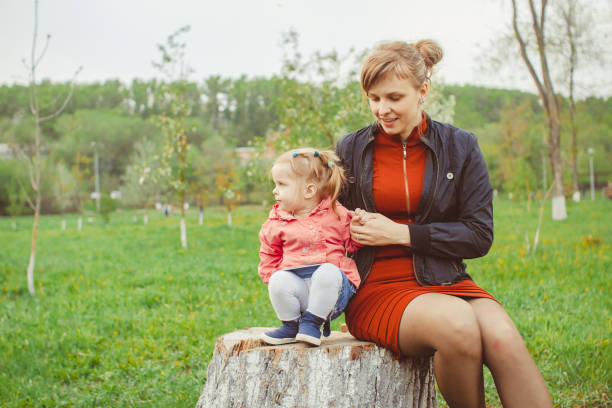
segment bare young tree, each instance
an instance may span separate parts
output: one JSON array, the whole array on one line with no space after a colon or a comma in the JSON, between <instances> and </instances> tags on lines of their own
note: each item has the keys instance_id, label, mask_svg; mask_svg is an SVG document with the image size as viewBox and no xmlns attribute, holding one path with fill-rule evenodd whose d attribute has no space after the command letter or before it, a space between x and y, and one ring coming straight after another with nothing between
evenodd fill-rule
<instances>
[{"instance_id":1,"label":"bare young tree","mask_svg":"<svg viewBox=\"0 0 612 408\"><path fill-rule=\"evenodd\" d=\"M517 0L512 0L512 7L513 15L512 25L515 37L519 45L522 59L537 88L538 92L545 114L548 129L547 144L553 179L552 220L562 220L567 218L565 199L563 188L563 177L561 151L561 115L559 101L555 92L548 60L545 35L546 12L548 0L541 0L539 14L533 0L527 0L528 4L531 26L536 43L537 57L540 67L539 73L534 66L525 37L520 28L519 19L520 8L517 4Z\"/></svg>"},{"instance_id":2,"label":"bare young tree","mask_svg":"<svg viewBox=\"0 0 612 408\"><path fill-rule=\"evenodd\" d=\"M579 148L577 143L579 128L576 117L576 91L580 91L577 82L577 71L590 67L605 66L604 57L605 53L598 38L604 35L597 23L595 18L596 8L587 7L587 2L576 0L560 0L555 3L554 16L554 30L558 38L552 44L557 64L560 68L559 77L559 82L567 91L569 106L569 124L571 140L570 153L570 161L572 172L573 200L580 201L580 195L578 181L578 172L577 157ZM589 74L589 79L593 78Z\"/></svg>"},{"instance_id":3,"label":"bare young tree","mask_svg":"<svg viewBox=\"0 0 612 408\"><path fill-rule=\"evenodd\" d=\"M34 140L32 149L28 149L28 155L22 149L18 147L19 154L26 162L28 166L30 183L32 188L34 197L27 197L27 201L34 212L34 217L32 231L31 250L29 262L27 270L27 282L29 293L35 295L34 272L36 257L36 250L38 227L41 205L41 161L42 137L41 124L46 121L53 119L59 116L65 108L71 98L74 88L74 81L81 68L77 70L70 84L70 89L68 94L60 105L53 113L45 115L41 114L41 108L39 104L38 95L36 70L48 47L51 35L47 35L45 45L39 55L37 54L38 26L38 0L34 1L34 31L30 59L29 63L23 60L29 72L30 102L30 110L34 118Z\"/></svg>"},{"instance_id":4,"label":"bare young tree","mask_svg":"<svg viewBox=\"0 0 612 408\"><path fill-rule=\"evenodd\" d=\"M574 200L579 202L580 194L578 188L577 153L577 126L575 118L576 108L574 95L575 81L575 73L577 65L577 52L576 1L569 0L567 4L567 9L562 10L564 21L566 25L566 31L569 48L568 65L569 74L568 76L570 113L571 139L571 145L572 181L574 193Z\"/></svg>"},{"instance_id":5,"label":"bare young tree","mask_svg":"<svg viewBox=\"0 0 612 408\"><path fill-rule=\"evenodd\" d=\"M183 26L167 38L166 45L158 44L158 48L161 54L160 62L153 62L153 66L159 70L164 77L158 90L159 96L164 102L164 111L156 117L156 122L164 136L164 143L158 175L166 179L169 185L179 198L181 215L180 228L180 239L182 248L187 248L187 239L185 207L188 188L188 155L189 145L187 136L188 130L185 119L189 114L191 109L186 99L188 75L193 71L187 64L185 58L186 43L181 40L180 36L189 31L191 26Z\"/></svg>"}]
</instances>

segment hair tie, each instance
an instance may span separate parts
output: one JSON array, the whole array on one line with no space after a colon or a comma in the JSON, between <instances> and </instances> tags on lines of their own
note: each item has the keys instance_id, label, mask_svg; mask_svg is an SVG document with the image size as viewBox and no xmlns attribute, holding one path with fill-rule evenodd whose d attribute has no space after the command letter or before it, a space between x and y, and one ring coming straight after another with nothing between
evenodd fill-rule
<instances>
[{"instance_id":1,"label":"hair tie","mask_svg":"<svg viewBox=\"0 0 612 408\"><path fill-rule=\"evenodd\" d=\"M318 157L319 156L319 152L318 151L314 151L314 157Z\"/></svg>"},{"instance_id":2,"label":"hair tie","mask_svg":"<svg viewBox=\"0 0 612 408\"><path fill-rule=\"evenodd\" d=\"M292 155L294 158L298 156L298 153L296 152L295 151Z\"/></svg>"},{"instance_id":3,"label":"hair tie","mask_svg":"<svg viewBox=\"0 0 612 408\"><path fill-rule=\"evenodd\" d=\"M331 169L333 167L333 163L330 159L330 161L327 162L329 163L327 163L329 168Z\"/></svg>"}]
</instances>

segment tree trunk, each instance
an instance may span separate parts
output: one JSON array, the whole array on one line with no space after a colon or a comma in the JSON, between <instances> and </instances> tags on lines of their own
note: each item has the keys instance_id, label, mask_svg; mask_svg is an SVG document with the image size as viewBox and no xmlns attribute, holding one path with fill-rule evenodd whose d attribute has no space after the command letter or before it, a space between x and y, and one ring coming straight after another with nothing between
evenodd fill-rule
<instances>
[{"instance_id":1,"label":"tree trunk","mask_svg":"<svg viewBox=\"0 0 612 408\"><path fill-rule=\"evenodd\" d=\"M554 122L554 118L552 125L551 123L549 146L553 184L552 211L552 220L563 220L567 218L566 206L564 193L563 176L560 142L560 121Z\"/></svg>"},{"instance_id":2,"label":"tree trunk","mask_svg":"<svg viewBox=\"0 0 612 408\"><path fill-rule=\"evenodd\" d=\"M229 333L217 339L214 355L209 365L207 379L196 408L235 407L246 408L289 407L293 408L358 407L394 408L409 407L437 407L432 358L397 360L391 352L372 343L357 340L348 333L333 332L329 338L323 338L321 347L310 347L303 343L296 343L278 346L265 345L259 338L267 328L250 328Z\"/></svg>"},{"instance_id":3,"label":"tree trunk","mask_svg":"<svg viewBox=\"0 0 612 408\"><path fill-rule=\"evenodd\" d=\"M27 281L29 293L35 296L34 274L36 254L37 236L38 221L39 217L40 207L40 197L38 192L38 195L36 201L34 217L32 233L31 250L30 258L27 270Z\"/></svg>"},{"instance_id":4,"label":"tree trunk","mask_svg":"<svg viewBox=\"0 0 612 408\"><path fill-rule=\"evenodd\" d=\"M186 225L184 213L181 218L180 225L180 234L181 244L182 248L187 248L187 242Z\"/></svg>"},{"instance_id":5,"label":"tree trunk","mask_svg":"<svg viewBox=\"0 0 612 408\"><path fill-rule=\"evenodd\" d=\"M573 198L575 202L580 202L580 194L578 180L577 157L577 153L578 149L577 144L577 135L578 131L575 117L576 109L573 93L573 69L572 72L572 78L570 84L570 115L571 137L571 150L572 172Z\"/></svg>"}]
</instances>

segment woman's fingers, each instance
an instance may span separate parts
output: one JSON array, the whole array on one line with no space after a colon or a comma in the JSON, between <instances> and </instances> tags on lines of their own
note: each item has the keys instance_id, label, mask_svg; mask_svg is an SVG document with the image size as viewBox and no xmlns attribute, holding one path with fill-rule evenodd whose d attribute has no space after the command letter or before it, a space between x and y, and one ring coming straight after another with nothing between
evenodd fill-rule
<instances>
[{"instance_id":1,"label":"woman's fingers","mask_svg":"<svg viewBox=\"0 0 612 408\"><path fill-rule=\"evenodd\" d=\"M404 236L404 232L408 232L406 227L393 221L384 215L376 213L367 213L367 220L362 223L351 224L351 235L355 241L363 245L376 246L381 246L395 244L403 244L410 241Z\"/></svg>"},{"instance_id":2,"label":"woman's fingers","mask_svg":"<svg viewBox=\"0 0 612 408\"><path fill-rule=\"evenodd\" d=\"M359 208L356 208L352 213L351 225L364 225L364 224L367 220L366 216L367 212L364 211Z\"/></svg>"}]
</instances>

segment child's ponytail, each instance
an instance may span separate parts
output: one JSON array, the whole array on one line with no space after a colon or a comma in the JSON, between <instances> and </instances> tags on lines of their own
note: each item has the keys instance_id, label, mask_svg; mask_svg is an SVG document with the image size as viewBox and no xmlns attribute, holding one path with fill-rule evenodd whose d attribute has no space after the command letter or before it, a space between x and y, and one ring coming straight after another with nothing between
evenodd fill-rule
<instances>
[{"instance_id":1,"label":"child's ponytail","mask_svg":"<svg viewBox=\"0 0 612 408\"><path fill-rule=\"evenodd\" d=\"M326 172L326 177L318 180L319 188L321 192L321 197L330 197L332 210L337 214L336 203L342 189L346 181L344 170L340 165L340 161L337 155L330 150L318 152L324 167L327 167Z\"/></svg>"}]
</instances>

